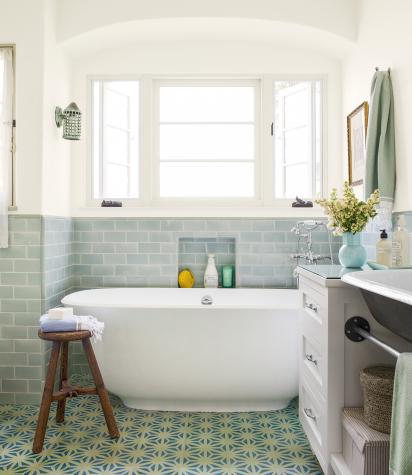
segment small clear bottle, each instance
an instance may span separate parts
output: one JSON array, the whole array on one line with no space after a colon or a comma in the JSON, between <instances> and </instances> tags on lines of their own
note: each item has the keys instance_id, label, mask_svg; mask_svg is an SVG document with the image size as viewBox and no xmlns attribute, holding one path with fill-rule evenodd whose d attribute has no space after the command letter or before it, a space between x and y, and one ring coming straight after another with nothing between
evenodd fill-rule
<instances>
[{"instance_id":1,"label":"small clear bottle","mask_svg":"<svg viewBox=\"0 0 412 475\"><path fill-rule=\"evenodd\" d=\"M398 220L398 224L397 229L393 232L392 241L392 265L395 267L404 267L409 265L409 234L406 225L406 220L404 215L399 215Z\"/></svg>"},{"instance_id":2,"label":"small clear bottle","mask_svg":"<svg viewBox=\"0 0 412 475\"><path fill-rule=\"evenodd\" d=\"M390 267L392 263L392 245L388 239L388 235L385 229L381 230L380 239L376 245L376 263L383 265Z\"/></svg>"}]
</instances>

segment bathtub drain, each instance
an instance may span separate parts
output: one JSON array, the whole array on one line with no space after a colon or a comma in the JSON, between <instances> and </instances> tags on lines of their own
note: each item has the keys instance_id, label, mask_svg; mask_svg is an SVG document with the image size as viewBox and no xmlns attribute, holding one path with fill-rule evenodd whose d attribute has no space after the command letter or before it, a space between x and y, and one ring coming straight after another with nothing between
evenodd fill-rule
<instances>
[{"instance_id":1,"label":"bathtub drain","mask_svg":"<svg viewBox=\"0 0 412 475\"><path fill-rule=\"evenodd\" d=\"M211 296L207 295L201 298L201 304L204 305L211 305L213 304L213 300Z\"/></svg>"}]
</instances>

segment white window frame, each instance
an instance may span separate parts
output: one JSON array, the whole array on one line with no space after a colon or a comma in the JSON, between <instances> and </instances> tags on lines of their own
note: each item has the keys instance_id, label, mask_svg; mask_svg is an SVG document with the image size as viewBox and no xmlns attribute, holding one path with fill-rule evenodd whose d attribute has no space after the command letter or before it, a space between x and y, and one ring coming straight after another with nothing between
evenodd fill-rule
<instances>
[{"instance_id":1,"label":"white window frame","mask_svg":"<svg viewBox=\"0 0 412 475\"><path fill-rule=\"evenodd\" d=\"M143 168L142 161L142 137L143 139L142 126L143 110L142 103L142 76L102 76L90 76L87 78L88 86L88 95L89 97L87 111L87 115L90 119L87 122L87 146L88 154L86 175L87 177L87 207L100 207L103 199L121 200L124 206L141 206L143 193L142 186L144 179L142 172ZM121 198L117 197L107 198L94 198L94 172L93 121L94 103L93 84L98 81L102 83L116 81L134 81L139 82L139 102L140 106L139 115L139 127L138 131L139 139L139 161L138 165L139 173L139 181L138 186L139 194L139 198ZM102 180L104 179L101 171L103 166L103 155L100 151L99 158L100 176L99 174L100 189L103 189ZM99 119L99 127L102 127L104 110L103 106L101 112ZM104 137L100 135L100 150L103 147ZM102 100L104 84L100 93L100 101ZM129 166L130 164L130 156L129 158Z\"/></svg>"},{"instance_id":2,"label":"white window frame","mask_svg":"<svg viewBox=\"0 0 412 475\"><path fill-rule=\"evenodd\" d=\"M10 48L12 51L13 75L13 83L12 106L12 119L13 123L12 127L11 150L11 159L9 171L10 175L9 180L10 180L9 187L9 211L17 211L16 196L16 50L15 45L9 44L0 44L0 48Z\"/></svg>"},{"instance_id":3,"label":"white window frame","mask_svg":"<svg viewBox=\"0 0 412 475\"><path fill-rule=\"evenodd\" d=\"M307 199L315 199L317 195L316 192L316 137L316 121L312 120L317 118L316 89L316 83L320 83L320 93L321 101L319 109L319 114L320 134L321 138L319 144L320 166L321 179L320 188L317 193L321 195L325 187L324 180L324 162L323 157L324 143L323 145L324 133L323 113L324 81L315 77L310 79L288 79L290 82L300 82L293 87L297 88L302 88L302 84L306 82L310 84L311 91L310 98L310 115L308 122L310 128L311 136L310 144L312 149L310 154L311 158L310 163L311 182L312 196L299 195L300 198ZM283 188L285 185L285 173L287 167L292 167L299 164L303 164L308 162L298 162L291 164L287 164L282 162L282 174ZM293 198L284 198L276 197L276 182L273 170L273 197L275 203L280 200L293 201ZM274 167L277 159L275 142L277 134L273 133L273 163ZM274 94L273 97L273 121L275 121L275 111ZM274 92L275 83L282 80L274 79L272 85L272 89ZM285 128L283 128L283 135L285 132ZM281 145L284 147L284 140Z\"/></svg>"},{"instance_id":4,"label":"white window frame","mask_svg":"<svg viewBox=\"0 0 412 475\"><path fill-rule=\"evenodd\" d=\"M173 78L156 78L153 82L153 139L152 172L152 201L160 206L172 206L181 205L193 207L194 206L251 206L259 204L262 200L261 177L261 170L262 166L261 161L260 145L261 139L261 83L260 79L251 79L233 78L229 79L187 78L183 79ZM169 198L160 196L160 120L159 114L160 110L160 87L171 86L188 87L192 86L205 87L209 86L244 87L246 86L253 87L255 92L255 104L254 137L255 141L254 148L254 173L255 177L253 197L231 197L227 198L219 197L214 198L208 197L187 197Z\"/></svg>"},{"instance_id":5,"label":"white window frame","mask_svg":"<svg viewBox=\"0 0 412 475\"><path fill-rule=\"evenodd\" d=\"M167 216L175 210L176 216L243 216L256 210L256 216L282 215L290 216L296 213L300 215L315 215L316 209L291 208L292 198L275 198L274 167L275 163L274 138L271 134L271 129L274 118L274 81L319 81L321 85L321 105L320 109L321 139L320 155L321 163L321 192L327 188L327 162L326 158L327 142L327 75L302 74L253 76L240 74L235 76L211 75L187 75L183 77L170 75L147 75L93 75L87 77L88 101L88 117L92 118L92 85L94 80L107 81L135 80L140 82L140 126L139 199L122 199L123 207L141 209L140 214L148 216ZM198 84L211 85L246 84L259 85L256 89L255 142L255 198L163 198L159 196L160 185L159 166L159 127L155 127L159 120L159 85L183 84L192 85L194 80ZM87 183L87 191L86 208L100 208L101 199L93 199L92 151L92 120L87 121L87 159L86 163Z\"/></svg>"}]
</instances>

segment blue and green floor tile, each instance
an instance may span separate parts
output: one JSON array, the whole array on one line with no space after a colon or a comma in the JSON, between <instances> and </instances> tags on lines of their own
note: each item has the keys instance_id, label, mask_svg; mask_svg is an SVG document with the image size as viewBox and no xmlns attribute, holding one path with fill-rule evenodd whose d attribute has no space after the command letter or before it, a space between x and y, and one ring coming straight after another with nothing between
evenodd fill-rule
<instances>
[{"instance_id":1,"label":"blue and green floor tile","mask_svg":"<svg viewBox=\"0 0 412 475\"><path fill-rule=\"evenodd\" d=\"M43 452L37 455L30 453L37 418L38 406L0 405L0 473L5 475L70 474L76 475L97 474L124 475L128 474L147 475L241 475L262 474L267 475L322 474L299 422L296 399L284 410L264 412L232 413L195 413L143 411L125 407L118 398L110 396L121 435L118 440L110 440L98 400L95 396L83 396L67 401L65 422L61 424L55 423L54 404L50 417Z\"/></svg>"}]
</instances>

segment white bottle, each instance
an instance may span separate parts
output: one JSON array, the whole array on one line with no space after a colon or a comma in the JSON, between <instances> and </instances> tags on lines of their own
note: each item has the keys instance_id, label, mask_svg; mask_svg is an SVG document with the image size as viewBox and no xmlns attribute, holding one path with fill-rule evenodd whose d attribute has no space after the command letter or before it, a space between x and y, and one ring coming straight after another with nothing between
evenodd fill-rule
<instances>
[{"instance_id":1,"label":"white bottle","mask_svg":"<svg viewBox=\"0 0 412 475\"><path fill-rule=\"evenodd\" d=\"M208 257L208 263L205 271L204 278L204 287L207 288L217 288L218 286L218 273L215 262L215 255L213 254L209 254Z\"/></svg>"},{"instance_id":2,"label":"white bottle","mask_svg":"<svg viewBox=\"0 0 412 475\"><path fill-rule=\"evenodd\" d=\"M391 265L391 249L392 247L385 229L381 230L380 239L376 245L376 263L383 265L390 267Z\"/></svg>"},{"instance_id":3,"label":"white bottle","mask_svg":"<svg viewBox=\"0 0 412 475\"><path fill-rule=\"evenodd\" d=\"M395 267L401 267L409 265L409 234L406 227L406 221L404 215L399 215L398 220L398 224L397 229L393 232L392 243L392 265Z\"/></svg>"}]
</instances>

